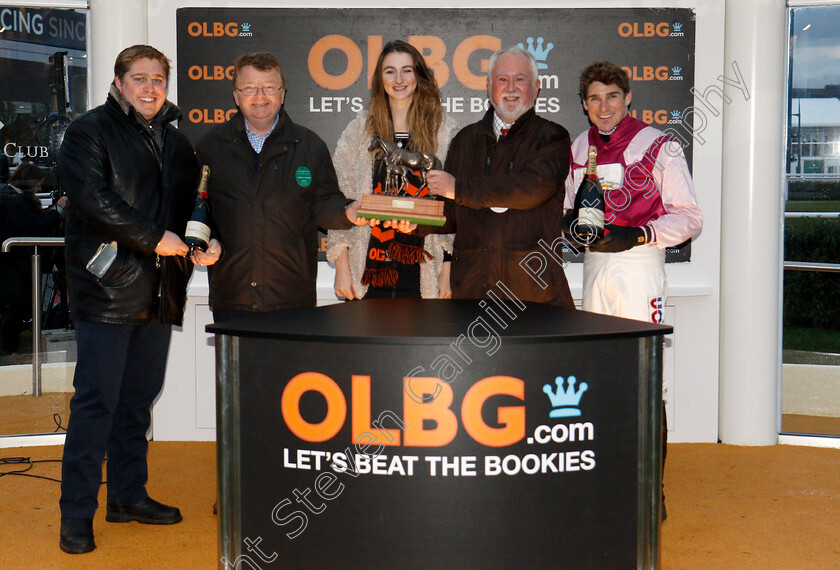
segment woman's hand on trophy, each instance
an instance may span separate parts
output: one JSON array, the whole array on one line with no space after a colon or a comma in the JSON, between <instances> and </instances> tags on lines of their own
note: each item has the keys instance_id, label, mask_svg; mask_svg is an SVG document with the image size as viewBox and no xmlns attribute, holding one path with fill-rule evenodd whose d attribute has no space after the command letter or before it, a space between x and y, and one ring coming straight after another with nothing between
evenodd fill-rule
<instances>
[{"instance_id":1,"label":"woman's hand on trophy","mask_svg":"<svg viewBox=\"0 0 840 570\"><path fill-rule=\"evenodd\" d=\"M399 220L396 219L392 220L388 220L383 223L383 228L392 228L402 233L410 233L417 228L417 224L411 222L407 220Z\"/></svg>"}]
</instances>

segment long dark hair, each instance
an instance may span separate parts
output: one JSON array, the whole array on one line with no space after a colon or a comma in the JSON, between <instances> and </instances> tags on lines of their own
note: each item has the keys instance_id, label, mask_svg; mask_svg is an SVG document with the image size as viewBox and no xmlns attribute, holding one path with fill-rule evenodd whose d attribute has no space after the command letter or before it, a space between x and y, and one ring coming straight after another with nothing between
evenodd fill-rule
<instances>
[{"instance_id":1,"label":"long dark hair","mask_svg":"<svg viewBox=\"0 0 840 570\"><path fill-rule=\"evenodd\" d=\"M434 153L437 145L436 136L443 119L440 92L434 78L423 57L418 50L403 40L394 40L386 44L379 56L373 75L368 106L369 112L367 123L367 129L372 135L394 140L394 127L389 104L382 77L383 62L386 56L392 53L406 53L411 56L417 84L408 113L407 121L411 132L412 150Z\"/></svg>"}]
</instances>

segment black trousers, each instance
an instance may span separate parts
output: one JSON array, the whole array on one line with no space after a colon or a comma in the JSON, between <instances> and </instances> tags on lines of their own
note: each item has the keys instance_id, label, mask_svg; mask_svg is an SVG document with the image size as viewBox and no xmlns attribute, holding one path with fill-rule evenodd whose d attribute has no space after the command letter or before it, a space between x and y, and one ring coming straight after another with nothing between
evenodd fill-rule
<instances>
[{"instance_id":1,"label":"black trousers","mask_svg":"<svg viewBox=\"0 0 840 570\"><path fill-rule=\"evenodd\" d=\"M146 436L151 420L151 405L162 388L172 327L155 322L145 325L122 325L76 321L77 349L77 362L74 379L75 393L70 402L70 414L64 448L60 506L62 517L92 518L98 505L97 497L102 475L102 463L107 450L107 497L127 505L147 498L145 487L148 477L146 458L148 443Z\"/></svg>"}]
</instances>

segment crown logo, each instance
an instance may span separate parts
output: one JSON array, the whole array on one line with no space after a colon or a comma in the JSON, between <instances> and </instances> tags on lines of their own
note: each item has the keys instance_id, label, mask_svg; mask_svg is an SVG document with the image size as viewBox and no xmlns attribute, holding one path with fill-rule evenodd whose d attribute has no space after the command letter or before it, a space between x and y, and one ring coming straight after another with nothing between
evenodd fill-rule
<instances>
[{"instance_id":1,"label":"crown logo","mask_svg":"<svg viewBox=\"0 0 840 570\"><path fill-rule=\"evenodd\" d=\"M680 118L681 114L681 111L679 110L672 110L671 113L671 115L673 119L677 119Z\"/></svg>"},{"instance_id":2,"label":"crown logo","mask_svg":"<svg viewBox=\"0 0 840 570\"><path fill-rule=\"evenodd\" d=\"M564 390L564 380L562 376L559 376L554 380L557 388L554 392L550 384L544 385L543 390L547 395L554 409L549 413L549 417L555 418L580 416L581 412L578 406L583 394L588 388L588 384L583 381L575 391L576 376L569 376L567 382L569 387Z\"/></svg>"},{"instance_id":3,"label":"crown logo","mask_svg":"<svg viewBox=\"0 0 840 570\"><path fill-rule=\"evenodd\" d=\"M676 66L671 68L672 73L676 76L680 75L682 68Z\"/></svg>"},{"instance_id":4,"label":"crown logo","mask_svg":"<svg viewBox=\"0 0 840 570\"><path fill-rule=\"evenodd\" d=\"M683 25L682 23L676 22L678 23L674 23L673 26L675 32L681 32L681 29Z\"/></svg>"},{"instance_id":5,"label":"crown logo","mask_svg":"<svg viewBox=\"0 0 840 570\"><path fill-rule=\"evenodd\" d=\"M249 32L250 30L251 24L249 23L243 23L242 26L243 32Z\"/></svg>"},{"instance_id":6,"label":"crown logo","mask_svg":"<svg viewBox=\"0 0 840 570\"><path fill-rule=\"evenodd\" d=\"M534 45L534 37L528 37L526 41L528 45L527 49L521 42L517 44L521 49L525 49L533 55L537 62L538 69L549 69L546 60L549 52L554 48L554 44L550 42L543 48L544 38L539 36L537 39L536 48Z\"/></svg>"}]
</instances>

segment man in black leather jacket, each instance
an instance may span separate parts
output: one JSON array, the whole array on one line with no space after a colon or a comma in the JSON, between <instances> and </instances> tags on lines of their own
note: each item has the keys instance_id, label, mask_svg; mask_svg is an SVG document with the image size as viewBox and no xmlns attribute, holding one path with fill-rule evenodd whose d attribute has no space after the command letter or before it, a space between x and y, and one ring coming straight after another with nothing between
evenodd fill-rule
<instances>
[{"instance_id":1,"label":"man in black leather jacket","mask_svg":"<svg viewBox=\"0 0 840 570\"><path fill-rule=\"evenodd\" d=\"M77 118L67 129L59 157L60 180L70 199L66 223L66 264L71 313L77 332L77 364L62 466L60 547L67 553L82 553L95 549L92 526L101 476L101 464L107 450L107 521L173 525L182 519L178 509L157 503L146 494L147 470L146 456L151 404L162 387L172 324L181 324L191 266L185 257L188 249L181 239L193 205L198 169L190 142L169 123L179 117L179 109L165 98L170 66L167 57L153 47L139 45L122 50L115 63L115 77L106 103ZM116 256L97 276L88 266L101 246L116 246Z\"/></svg>"}]
</instances>

